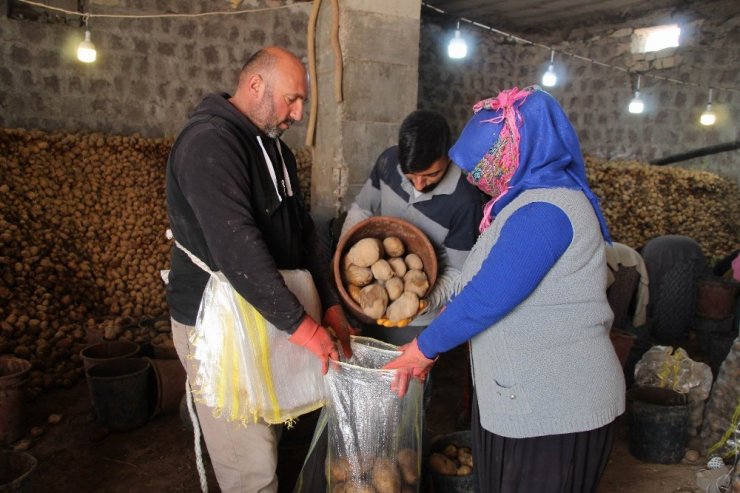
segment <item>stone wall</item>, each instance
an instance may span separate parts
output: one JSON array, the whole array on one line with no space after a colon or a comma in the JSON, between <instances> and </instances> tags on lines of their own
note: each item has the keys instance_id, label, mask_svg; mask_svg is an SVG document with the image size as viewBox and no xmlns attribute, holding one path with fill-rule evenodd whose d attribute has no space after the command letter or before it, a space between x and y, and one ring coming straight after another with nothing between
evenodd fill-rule
<instances>
[{"instance_id":1,"label":"stone wall","mask_svg":"<svg viewBox=\"0 0 740 493\"><path fill-rule=\"evenodd\" d=\"M88 65L76 60L76 47L85 35L83 27L62 24L0 18L0 127L41 129L49 131L96 132L130 135L137 132L146 137L174 136L182 126L190 109L207 93L221 91L231 93L235 87L239 69L252 52L267 44L278 44L291 50L301 57L306 56L306 27L311 3L288 1L286 8L233 15L182 18L126 19L93 17L90 21L92 40L98 51L98 61ZM240 3L238 11L275 6L276 2L265 0L249 0L241 2L210 0L195 3L182 0L163 0L151 3L134 0L91 0L91 13L138 14L189 13L220 11L234 12L231 3ZM305 120L285 135L289 145L302 147L305 133Z\"/></svg>"},{"instance_id":2,"label":"stone wall","mask_svg":"<svg viewBox=\"0 0 740 493\"><path fill-rule=\"evenodd\" d=\"M629 23L592 25L569 29L550 29L546 35L525 35L521 37L554 47L559 84L548 90L560 101L578 132L584 153L609 158L651 160L738 140L740 120L740 15L737 3L725 1L690 2L690 8L673 11L658 11ZM547 49L514 43L490 32L463 23L461 29L468 42L470 55L464 60L450 60L446 54L446 45L453 31L452 21L441 26L439 18L422 11L420 60L419 107L441 111L448 116L455 133L460 131L472 112L471 107L477 101L508 87L539 84L549 62L550 54ZM632 29L676 22L682 29L680 48L660 51L657 55L632 55L630 49ZM612 65L687 82L682 84L642 77L641 96L645 103L645 113L633 116L626 110L634 91L630 75L621 71L565 56L557 52L568 52ZM714 171L734 179L740 184L740 151L735 150L676 164ZM698 124L699 115L705 110L709 86L715 87L713 101L718 120L712 128ZM735 92L718 89L722 87L734 88Z\"/></svg>"}]
</instances>

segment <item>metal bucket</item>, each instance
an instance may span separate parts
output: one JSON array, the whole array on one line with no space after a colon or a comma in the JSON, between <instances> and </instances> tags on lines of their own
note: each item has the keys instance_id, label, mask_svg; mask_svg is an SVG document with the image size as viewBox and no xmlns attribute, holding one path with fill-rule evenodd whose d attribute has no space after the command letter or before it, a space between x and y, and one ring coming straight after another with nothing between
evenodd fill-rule
<instances>
[{"instance_id":1,"label":"metal bucket","mask_svg":"<svg viewBox=\"0 0 740 493\"><path fill-rule=\"evenodd\" d=\"M31 477L33 472L37 466L37 460L31 455L25 452L9 450L0 450L0 493L20 493L33 491L31 483Z\"/></svg>"},{"instance_id":2,"label":"metal bucket","mask_svg":"<svg viewBox=\"0 0 740 493\"><path fill-rule=\"evenodd\" d=\"M149 391L151 416L155 416L175 413L179 412L180 404L185 392L186 373L179 359L156 359L144 358L149 361L151 368L149 377L150 387Z\"/></svg>"},{"instance_id":3,"label":"metal bucket","mask_svg":"<svg viewBox=\"0 0 740 493\"><path fill-rule=\"evenodd\" d=\"M112 360L97 364L86 371L87 380L92 403L100 424L108 428L112 431L126 431L135 429L145 424L150 415L149 408L149 392L148 373L150 369L150 364L148 360L143 358L127 358Z\"/></svg>"},{"instance_id":4,"label":"metal bucket","mask_svg":"<svg viewBox=\"0 0 740 493\"><path fill-rule=\"evenodd\" d=\"M14 357L0 357L0 445L7 445L19 439L24 433L25 415L24 411L25 399L25 384L28 374L31 369L31 364L26 360Z\"/></svg>"},{"instance_id":5,"label":"metal bucket","mask_svg":"<svg viewBox=\"0 0 740 493\"><path fill-rule=\"evenodd\" d=\"M93 344L87 346L81 350L80 355L83 360L85 370L88 370L97 364L108 361L118 359L135 357L138 353L140 348L137 343L129 341L122 340L120 341L110 341Z\"/></svg>"}]
</instances>

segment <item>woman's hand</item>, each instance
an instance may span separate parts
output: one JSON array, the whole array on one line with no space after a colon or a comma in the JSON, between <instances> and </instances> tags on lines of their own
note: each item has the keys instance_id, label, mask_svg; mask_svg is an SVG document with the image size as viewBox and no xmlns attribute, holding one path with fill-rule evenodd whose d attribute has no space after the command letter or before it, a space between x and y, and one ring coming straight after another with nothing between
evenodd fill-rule
<instances>
[{"instance_id":1,"label":"woman's hand","mask_svg":"<svg viewBox=\"0 0 740 493\"><path fill-rule=\"evenodd\" d=\"M383 369L393 370L397 370L395 379L390 388L400 397L404 396L408 389L409 382L412 377L424 381L429 373L436 359L430 359L423 355L418 347L417 339L415 338L412 342L399 348L403 351L401 355L384 366Z\"/></svg>"}]
</instances>

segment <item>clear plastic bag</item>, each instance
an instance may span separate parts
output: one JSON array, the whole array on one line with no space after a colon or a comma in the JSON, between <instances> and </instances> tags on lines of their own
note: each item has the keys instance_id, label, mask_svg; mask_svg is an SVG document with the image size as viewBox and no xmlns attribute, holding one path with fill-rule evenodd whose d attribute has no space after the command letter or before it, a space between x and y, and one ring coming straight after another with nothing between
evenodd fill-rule
<instances>
[{"instance_id":1,"label":"clear plastic bag","mask_svg":"<svg viewBox=\"0 0 740 493\"><path fill-rule=\"evenodd\" d=\"M328 450L326 460L327 491L394 493L402 491L418 492L421 462L421 438L423 385L417 380L412 380L405 396L401 399L390 389L396 370L381 370L382 367L400 354L396 347L370 338L352 337L353 358L348 362L332 364L326 378L328 398L326 413L328 420Z\"/></svg>"},{"instance_id":2,"label":"clear plastic bag","mask_svg":"<svg viewBox=\"0 0 740 493\"><path fill-rule=\"evenodd\" d=\"M699 434L703 422L705 405L712 387L713 376L710 367L704 363L693 361L683 348L677 348L674 353L672 346L653 346L642 357L635 367L635 383L640 386L651 386L671 389L683 394L687 394L689 406L689 415L688 432L691 437Z\"/></svg>"},{"instance_id":3,"label":"clear plastic bag","mask_svg":"<svg viewBox=\"0 0 740 493\"><path fill-rule=\"evenodd\" d=\"M674 351L672 346L653 346L645 353L635 367L635 384L642 386L651 386L671 389L681 393L688 394L691 400L705 400L708 396L711 389L712 381L711 369L704 363L693 361L683 348L678 348Z\"/></svg>"},{"instance_id":4,"label":"clear plastic bag","mask_svg":"<svg viewBox=\"0 0 740 493\"><path fill-rule=\"evenodd\" d=\"M191 341L191 357L199 362L197 374L192 382L196 399L214 409L214 414L230 421L239 421L246 425L261 419L270 424L289 423L297 417L324 406L326 395L320 361L308 350L289 342L287 333L278 329L262 317L259 312L235 291L222 273L213 273L204 291ZM281 271L288 288L293 292L309 314L316 320L321 320L321 307L319 297L310 274L304 270Z\"/></svg>"}]
</instances>

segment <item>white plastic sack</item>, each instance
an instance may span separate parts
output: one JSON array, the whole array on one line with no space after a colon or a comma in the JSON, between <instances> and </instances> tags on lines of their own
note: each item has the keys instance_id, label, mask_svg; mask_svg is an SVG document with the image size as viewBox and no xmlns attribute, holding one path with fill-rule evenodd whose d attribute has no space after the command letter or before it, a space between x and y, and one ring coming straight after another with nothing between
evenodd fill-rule
<instances>
[{"instance_id":1,"label":"white plastic sack","mask_svg":"<svg viewBox=\"0 0 740 493\"><path fill-rule=\"evenodd\" d=\"M401 399L390 388L397 371L379 369L400 354L395 346L368 338L352 337L353 358L347 363L332 363L326 377L328 400L326 411L328 418L328 450L326 462L326 473L328 480L328 491L372 491L382 493L406 491L417 492L419 488L421 449L422 404L423 386L417 379L411 379L407 394Z\"/></svg>"},{"instance_id":2,"label":"white plastic sack","mask_svg":"<svg viewBox=\"0 0 740 493\"><path fill-rule=\"evenodd\" d=\"M195 398L214 409L214 414L230 421L240 421L245 424L252 423L259 419L271 424L288 423L299 416L322 407L325 402L325 390L320 361L308 350L289 342L289 334L276 328L261 316L259 312L238 294L222 274L217 272L212 274L204 291L194 331L191 337L192 357L199 362L197 374L193 382ZM309 315L316 320L321 320L320 300L311 275L305 270L281 271L287 286L303 305Z\"/></svg>"}]
</instances>

